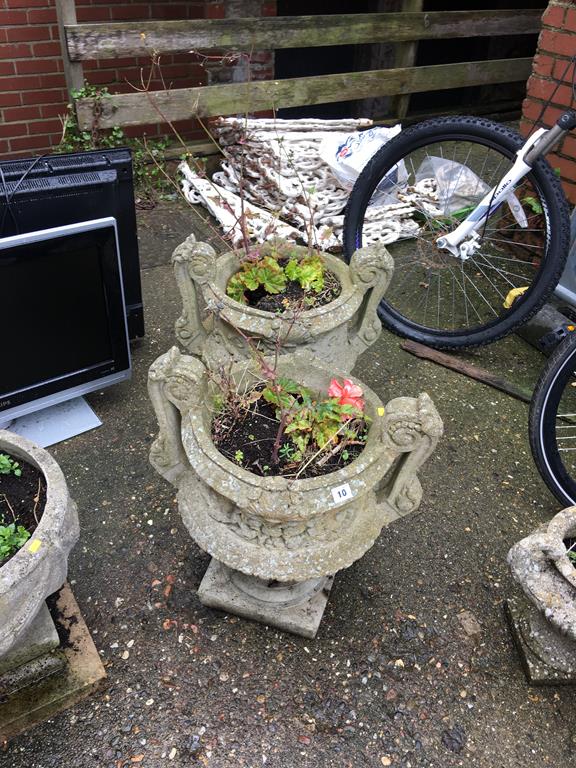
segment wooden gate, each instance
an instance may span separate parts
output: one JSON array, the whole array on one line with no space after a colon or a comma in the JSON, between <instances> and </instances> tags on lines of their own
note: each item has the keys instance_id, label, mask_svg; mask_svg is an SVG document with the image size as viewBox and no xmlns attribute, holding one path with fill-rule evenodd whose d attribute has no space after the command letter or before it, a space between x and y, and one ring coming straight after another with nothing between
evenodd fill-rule
<instances>
[{"instance_id":1,"label":"wooden gate","mask_svg":"<svg viewBox=\"0 0 576 768\"><path fill-rule=\"evenodd\" d=\"M540 30L541 10L506 10L376 13L181 21L154 21L84 24L76 23L74 0L56 0L65 54L65 68L69 90L78 89L84 84L82 61L123 57L210 50L243 51L375 43L398 43L403 54L397 58L407 64L405 53L413 55L413 42L420 40L534 34ZM157 91L110 95L97 103L92 99L80 99L75 103L81 129L90 129L97 107L99 127L154 124L187 119L353 100L377 96L404 96L414 93L528 80L531 73L532 58L513 58L415 67L405 66L387 69Z\"/></svg>"}]
</instances>

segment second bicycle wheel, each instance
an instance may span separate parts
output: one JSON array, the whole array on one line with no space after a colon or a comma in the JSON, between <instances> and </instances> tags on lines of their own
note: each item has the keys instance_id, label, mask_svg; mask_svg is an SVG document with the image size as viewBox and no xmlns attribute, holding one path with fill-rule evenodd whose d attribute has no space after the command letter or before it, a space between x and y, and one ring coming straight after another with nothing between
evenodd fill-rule
<instances>
[{"instance_id":1,"label":"second bicycle wheel","mask_svg":"<svg viewBox=\"0 0 576 768\"><path fill-rule=\"evenodd\" d=\"M571 505L576 504L576 333L572 333L560 344L551 356L541 374L532 398L529 419L529 436L533 457L542 477L552 492L562 504Z\"/></svg>"},{"instance_id":2,"label":"second bicycle wheel","mask_svg":"<svg viewBox=\"0 0 576 768\"><path fill-rule=\"evenodd\" d=\"M400 335L443 349L482 345L502 337L527 320L542 306L558 281L567 256L569 244L569 209L558 178L545 160L540 159L514 190L514 196L494 211L479 229L479 247L465 259L436 247L437 238L453 230L510 169L524 140L509 128L482 118L454 117L426 121L403 131L375 154L360 175L351 194L345 215L344 241L347 260L357 248L377 242L386 244L395 262L395 273L378 311L383 324ZM393 241L389 225L389 203L402 203L407 214L401 238Z\"/></svg>"}]
</instances>

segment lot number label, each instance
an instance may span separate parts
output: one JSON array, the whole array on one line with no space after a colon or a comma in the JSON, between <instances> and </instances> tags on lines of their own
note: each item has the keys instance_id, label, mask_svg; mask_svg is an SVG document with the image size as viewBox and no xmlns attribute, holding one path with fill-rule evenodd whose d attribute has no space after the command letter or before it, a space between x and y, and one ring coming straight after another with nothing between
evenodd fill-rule
<instances>
[{"instance_id":1,"label":"lot number label","mask_svg":"<svg viewBox=\"0 0 576 768\"><path fill-rule=\"evenodd\" d=\"M353 497L353 493L348 482L339 486L332 488L331 491L333 498L336 503L349 500Z\"/></svg>"}]
</instances>

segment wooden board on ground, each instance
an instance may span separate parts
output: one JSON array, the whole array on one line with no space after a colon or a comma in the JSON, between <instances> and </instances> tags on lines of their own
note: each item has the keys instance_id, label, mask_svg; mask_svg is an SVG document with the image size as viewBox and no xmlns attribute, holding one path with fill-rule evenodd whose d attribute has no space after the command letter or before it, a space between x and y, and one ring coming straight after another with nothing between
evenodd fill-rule
<instances>
[{"instance_id":1,"label":"wooden board on ground","mask_svg":"<svg viewBox=\"0 0 576 768\"><path fill-rule=\"evenodd\" d=\"M455 371L475 380L499 390L515 398L527 403L531 402L532 393L486 370L473 365L456 357L411 340L404 340L401 345L402 349L422 359L428 360Z\"/></svg>"}]
</instances>

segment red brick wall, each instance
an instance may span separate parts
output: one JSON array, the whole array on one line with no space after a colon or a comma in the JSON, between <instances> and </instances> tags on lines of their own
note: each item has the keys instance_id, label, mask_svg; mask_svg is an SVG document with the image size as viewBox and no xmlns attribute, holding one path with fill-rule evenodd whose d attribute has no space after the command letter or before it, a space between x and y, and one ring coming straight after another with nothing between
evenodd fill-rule
<instances>
[{"instance_id":1,"label":"red brick wall","mask_svg":"<svg viewBox=\"0 0 576 768\"><path fill-rule=\"evenodd\" d=\"M48 152L59 143L62 131L61 117L65 114L68 101L54 0L0 0L0 157ZM123 0L117 3L106 0L78 0L76 4L78 22L101 22L106 21L203 18L222 18L226 16L227 4L221 0L193 0L144 2L140 0ZM142 70L146 76L150 68L150 59L125 58L84 63L85 79L92 84L108 86L110 92L131 92L134 84L139 84ZM217 61L205 66L193 54L161 55L162 75L168 87L174 88L204 85L211 81L226 81L230 78ZM273 77L273 56L265 53L264 61L256 60L252 66L254 79ZM163 127L155 125L124 129L128 135L159 135ZM203 138L203 132L190 121L176 126L188 138ZM275 3L268 0L257 0L261 15L275 14ZM154 89L162 86L157 77L151 84Z\"/></svg>"},{"instance_id":2,"label":"red brick wall","mask_svg":"<svg viewBox=\"0 0 576 768\"><path fill-rule=\"evenodd\" d=\"M563 111L572 106L572 79L574 75L574 65L570 63L571 57L576 54L576 3L569 0L550 0L548 7L543 16L543 27L539 39L537 53L534 59L533 72L527 84L527 96L523 104L523 113L521 129L524 134L529 133L535 125L549 127L554 124ZM547 159L554 168L559 168L565 191L571 203L576 205L576 136L569 134L554 154L548 155ZM545 105L550 98L550 104L544 109ZM544 110L541 118L539 114Z\"/></svg>"}]
</instances>

